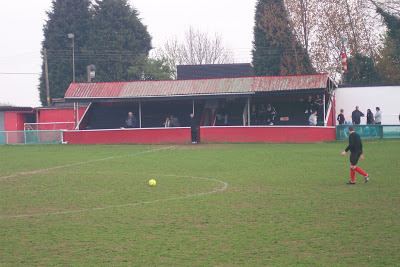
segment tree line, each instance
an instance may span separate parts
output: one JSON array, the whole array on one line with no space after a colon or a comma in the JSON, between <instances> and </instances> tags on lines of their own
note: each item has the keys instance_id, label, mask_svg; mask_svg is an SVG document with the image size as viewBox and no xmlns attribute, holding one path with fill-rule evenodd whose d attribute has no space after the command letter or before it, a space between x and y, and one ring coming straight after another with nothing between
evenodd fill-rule
<instances>
[{"instance_id":1,"label":"tree line","mask_svg":"<svg viewBox=\"0 0 400 267\"><path fill-rule=\"evenodd\" d=\"M400 83L400 2L396 0L333 0L329 1L311 0L258 0L256 7L252 56L252 61L256 75L278 75L305 74L324 72L352 84ZM43 59L47 58L49 88L53 98L63 97L67 88L72 81L72 41L75 49L75 68L76 82L84 82L87 78L86 67L92 64L96 66L96 82L137 80L156 80L176 78L176 64L209 64L233 62L232 52L225 49L220 35L211 36L191 28L186 33L184 40L171 39L162 47L149 56L152 49L151 37L146 28L138 17L138 11L125 0L54 0L43 28L44 40L42 44ZM42 104L46 104L45 60L43 60L39 89ZM342 73L341 53L347 53L348 72ZM67 38L72 33L74 38Z\"/></svg>"},{"instance_id":2,"label":"tree line","mask_svg":"<svg viewBox=\"0 0 400 267\"><path fill-rule=\"evenodd\" d=\"M47 13L48 17L43 29L44 39L42 46L42 55L47 54L49 85L52 98L61 98L72 81L72 42L74 43L75 57L75 66L76 82L84 82L87 78L87 66L92 64L96 66L96 81L100 82L151 79L168 79L171 75L170 70L159 60L149 59L148 55L151 48L151 37L146 28L138 17L138 12L125 0L97 0L93 2L89 0L53 0L51 10ZM46 104L45 74L45 62L43 61L39 87L41 104Z\"/></svg>"},{"instance_id":3,"label":"tree line","mask_svg":"<svg viewBox=\"0 0 400 267\"><path fill-rule=\"evenodd\" d=\"M339 80L353 84L390 83L400 83L400 0L332 0L328 1L312 0L258 0L255 19L254 36L253 62L257 75L275 75L300 74L318 72L327 72ZM347 70L343 73L341 56L344 52L347 56Z\"/></svg>"}]
</instances>

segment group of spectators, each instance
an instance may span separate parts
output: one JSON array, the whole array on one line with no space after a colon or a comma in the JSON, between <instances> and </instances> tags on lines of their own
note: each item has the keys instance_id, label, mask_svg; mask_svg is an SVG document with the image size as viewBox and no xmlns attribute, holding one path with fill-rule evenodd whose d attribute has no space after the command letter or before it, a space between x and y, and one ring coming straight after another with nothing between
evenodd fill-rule
<instances>
[{"instance_id":1,"label":"group of spectators","mask_svg":"<svg viewBox=\"0 0 400 267\"><path fill-rule=\"evenodd\" d=\"M125 119L125 123L124 127L127 128L135 128L139 127L137 118L136 117L133 112L128 112L127 118ZM173 115L168 115L170 116L167 116L163 124L163 126L167 128L170 127L180 127L181 125L178 118Z\"/></svg>"},{"instance_id":2,"label":"group of spectators","mask_svg":"<svg viewBox=\"0 0 400 267\"><path fill-rule=\"evenodd\" d=\"M382 113L380 109L380 107L376 107L375 109L376 111L374 115L371 109L367 109L367 123L368 125L375 124L380 125L382 122ZM358 106L356 106L354 111L352 113L351 118L351 122L352 124L357 125L359 125L361 121L361 117L365 117L364 113L360 111ZM337 120L340 126L341 125L346 124L350 123L350 122L346 121L346 119L344 115L344 110L342 109L341 108L340 113L337 117Z\"/></svg>"},{"instance_id":3,"label":"group of spectators","mask_svg":"<svg viewBox=\"0 0 400 267\"><path fill-rule=\"evenodd\" d=\"M316 96L309 95L305 101L301 100L303 104L304 116L304 121L306 125L315 126L318 124L318 117L323 115L323 110L324 104L321 95L314 95ZM261 105L260 107L253 105L251 111L251 117L254 121L255 125L275 125L278 117L278 113L275 108L270 104L265 105Z\"/></svg>"},{"instance_id":4,"label":"group of spectators","mask_svg":"<svg viewBox=\"0 0 400 267\"><path fill-rule=\"evenodd\" d=\"M318 122L318 116L321 116L323 112L323 107L324 105L323 100L320 95L316 95L315 99L312 95L308 96L307 100L305 104L305 109L304 113L305 115L305 119L308 123L308 125L312 126L316 126Z\"/></svg>"},{"instance_id":5,"label":"group of spectators","mask_svg":"<svg viewBox=\"0 0 400 267\"><path fill-rule=\"evenodd\" d=\"M254 122L253 124L258 125L274 125L276 122L277 116L278 114L275 108L270 104L266 105L263 104L259 106L253 105L251 111L251 117Z\"/></svg>"},{"instance_id":6,"label":"group of spectators","mask_svg":"<svg viewBox=\"0 0 400 267\"><path fill-rule=\"evenodd\" d=\"M165 128L174 127L180 127L181 125L178 118L173 115L169 115L171 116L167 116L164 123L163 124Z\"/></svg>"},{"instance_id":7,"label":"group of spectators","mask_svg":"<svg viewBox=\"0 0 400 267\"><path fill-rule=\"evenodd\" d=\"M191 113L190 116L191 137L192 144L196 144L199 140L199 136L198 132L199 132L198 122L195 117L193 113ZM137 119L133 113L134 112L128 112L127 119L126 117L125 123L125 127L128 128L134 128L138 127ZM179 121L177 117L176 117L172 115L166 117L166 119L164 123L164 127L179 127L181 126Z\"/></svg>"},{"instance_id":8,"label":"group of spectators","mask_svg":"<svg viewBox=\"0 0 400 267\"><path fill-rule=\"evenodd\" d=\"M250 114L252 122L252 125L273 125L277 124L279 119L277 110L272 104L268 103L266 104L253 104L251 107ZM305 101L301 100L304 112L304 123L311 126L316 126L318 122L318 117L323 115L323 106L324 106L322 97L319 95L314 96L309 95ZM215 125L228 125L229 114L227 107L223 104L217 108L215 112ZM165 119L162 125L167 128L170 127L180 127L181 124L178 118L173 115L168 115ZM125 128L135 128L139 126L138 121L136 117L133 112L129 112L127 117L125 121Z\"/></svg>"}]
</instances>

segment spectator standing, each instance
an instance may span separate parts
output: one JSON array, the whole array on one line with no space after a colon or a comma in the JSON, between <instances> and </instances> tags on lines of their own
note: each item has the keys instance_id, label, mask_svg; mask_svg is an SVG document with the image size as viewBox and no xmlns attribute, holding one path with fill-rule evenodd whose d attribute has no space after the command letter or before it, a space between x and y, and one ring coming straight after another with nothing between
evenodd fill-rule
<instances>
[{"instance_id":1,"label":"spectator standing","mask_svg":"<svg viewBox=\"0 0 400 267\"><path fill-rule=\"evenodd\" d=\"M170 116L167 116L164 123L164 127L167 128L171 127L171 121Z\"/></svg>"},{"instance_id":2,"label":"spectator standing","mask_svg":"<svg viewBox=\"0 0 400 267\"><path fill-rule=\"evenodd\" d=\"M311 115L309 117L309 125L312 126L316 126L317 124L317 111L315 111L317 110L313 111Z\"/></svg>"},{"instance_id":3,"label":"spectator standing","mask_svg":"<svg viewBox=\"0 0 400 267\"><path fill-rule=\"evenodd\" d=\"M269 125L274 125L275 120L277 113L275 109L271 104L267 104L266 113L266 124Z\"/></svg>"},{"instance_id":4,"label":"spectator standing","mask_svg":"<svg viewBox=\"0 0 400 267\"><path fill-rule=\"evenodd\" d=\"M374 124L374 115L370 109L367 109L367 124Z\"/></svg>"},{"instance_id":5,"label":"spectator standing","mask_svg":"<svg viewBox=\"0 0 400 267\"><path fill-rule=\"evenodd\" d=\"M170 117L170 123L171 127L180 127L180 123L178 118L172 115Z\"/></svg>"},{"instance_id":6,"label":"spectator standing","mask_svg":"<svg viewBox=\"0 0 400 267\"><path fill-rule=\"evenodd\" d=\"M313 110L316 110L317 111L319 115L323 114L323 100L320 95L317 95L313 102Z\"/></svg>"},{"instance_id":7,"label":"spectator standing","mask_svg":"<svg viewBox=\"0 0 400 267\"><path fill-rule=\"evenodd\" d=\"M254 125L258 125L257 110L257 109L256 105L252 105L251 112L251 123Z\"/></svg>"},{"instance_id":8,"label":"spectator standing","mask_svg":"<svg viewBox=\"0 0 400 267\"><path fill-rule=\"evenodd\" d=\"M358 106L357 105L355 109L352 113L352 123L355 125L359 125L361 120L361 117L364 117L364 114L360 111Z\"/></svg>"},{"instance_id":9,"label":"spectator standing","mask_svg":"<svg viewBox=\"0 0 400 267\"><path fill-rule=\"evenodd\" d=\"M224 103L222 103L218 108L216 112L216 125L218 126L222 126L227 125L228 121L228 118L227 111L226 107ZM253 114L253 111L252 111L251 115L254 120L256 116L257 115ZM255 113L255 107L253 104L253 109Z\"/></svg>"},{"instance_id":10,"label":"spectator standing","mask_svg":"<svg viewBox=\"0 0 400 267\"><path fill-rule=\"evenodd\" d=\"M340 113L337 117L337 122L338 120L339 125L343 125L345 123L344 110L342 109L341 108Z\"/></svg>"},{"instance_id":11,"label":"spectator standing","mask_svg":"<svg viewBox=\"0 0 400 267\"><path fill-rule=\"evenodd\" d=\"M313 104L314 106L313 100L311 95L309 95L307 99L307 100L304 105L305 105L305 110L304 112L306 121L308 120L313 111Z\"/></svg>"},{"instance_id":12,"label":"spectator standing","mask_svg":"<svg viewBox=\"0 0 400 267\"><path fill-rule=\"evenodd\" d=\"M190 120L191 134L191 138L192 144L197 144L198 140L198 132L199 126L198 128L197 122L193 113L191 113L190 116Z\"/></svg>"},{"instance_id":13,"label":"spectator standing","mask_svg":"<svg viewBox=\"0 0 400 267\"><path fill-rule=\"evenodd\" d=\"M266 124L266 115L267 113L266 108L264 104L262 104L259 109L258 112L258 116L259 124L264 125Z\"/></svg>"},{"instance_id":14,"label":"spectator standing","mask_svg":"<svg viewBox=\"0 0 400 267\"><path fill-rule=\"evenodd\" d=\"M376 124L380 125L382 122L382 114L379 107L376 107L375 120L375 124Z\"/></svg>"},{"instance_id":15,"label":"spectator standing","mask_svg":"<svg viewBox=\"0 0 400 267\"><path fill-rule=\"evenodd\" d=\"M137 127L137 122L136 118L133 113L134 112L128 112L128 115L125 121L125 127L128 128L133 128Z\"/></svg>"}]
</instances>

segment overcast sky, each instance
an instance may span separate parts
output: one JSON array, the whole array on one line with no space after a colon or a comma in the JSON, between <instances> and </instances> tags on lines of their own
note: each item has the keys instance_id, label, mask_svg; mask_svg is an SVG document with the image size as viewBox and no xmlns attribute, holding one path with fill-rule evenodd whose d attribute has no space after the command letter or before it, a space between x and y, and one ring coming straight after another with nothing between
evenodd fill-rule
<instances>
[{"instance_id":1,"label":"overcast sky","mask_svg":"<svg viewBox=\"0 0 400 267\"><path fill-rule=\"evenodd\" d=\"M139 11L142 22L146 25L153 39L152 43L153 47L160 47L167 40L175 36L181 38L189 26L211 34L217 33L221 35L226 48L230 49L233 54L236 63L245 63L251 61L251 52L253 36L254 13L256 0L142 0L130 0L131 4ZM44 23L47 18L46 11L50 10L51 0L28 0L10 1L0 0L0 7L0 104L8 104L22 106L40 106L37 87L41 63L40 50L43 37L42 31Z\"/></svg>"}]
</instances>

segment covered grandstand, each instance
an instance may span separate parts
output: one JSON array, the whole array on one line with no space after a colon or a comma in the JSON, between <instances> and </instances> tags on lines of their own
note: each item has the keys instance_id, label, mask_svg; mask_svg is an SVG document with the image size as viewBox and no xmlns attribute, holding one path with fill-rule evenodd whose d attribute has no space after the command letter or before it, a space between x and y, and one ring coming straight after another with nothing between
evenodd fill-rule
<instances>
[{"instance_id":1,"label":"covered grandstand","mask_svg":"<svg viewBox=\"0 0 400 267\"><path fill-rule=\"evenodd\" d=\"M71 103L77 108L87 106L82 116L76 116L75 130L64 132L64 140L69 143L78 144L143 143L190 143L189 114L194 113L200 127L201 142L315 142L335 140L334 95L335 84L327 74L308 75L265 77L247 77L159 81L141 81L98 83L72 83L65 94L65 101ZM318 118L318 126L308 126L309 113L306 113L309 99L319 99ZM128 112L133 112L138 121L134 128L125 128L125 120ZM269 103L276 111L272 122L267 120L266 108ZM176 118L175 123L165 127L166 116Z\"/></svg>"},{"instance_id":2,"label":"covered grandstand","mask_svg":"<svg viewBox=\"0 0 400 267\"><path fill-rule=\"evenodd\" d=\"M171 115L177 118L181 127L189 126L189 114L194 112L201 126L244 126L267 125L264 120L260 118L267 104L271 104L277 112L273 125L308 125L307 118L304 113L308 98L321 99L321 107L318 114L320 126L333 125L329 118L333 97L334 83L327 74L312 75L269 77L255 77L211 79L164 81L144 81L97 83L74 83L69 86L65 96L66 101L77 103L77 105L89 105L84 116L80 121L77 129L118 129L124 126L124 121L128 112L133 112L138 119L138 128L155 128L162 127L166 117Z\"/></svg>"}]
</instances>

